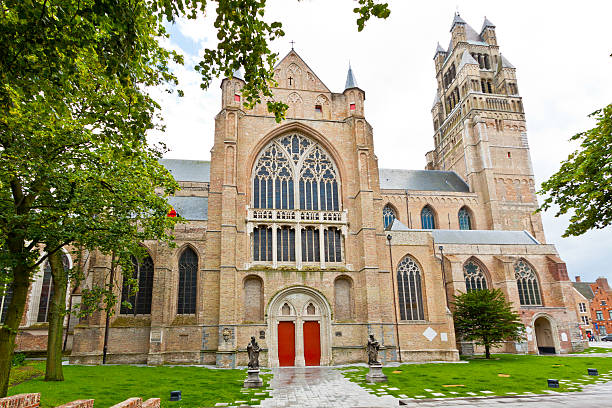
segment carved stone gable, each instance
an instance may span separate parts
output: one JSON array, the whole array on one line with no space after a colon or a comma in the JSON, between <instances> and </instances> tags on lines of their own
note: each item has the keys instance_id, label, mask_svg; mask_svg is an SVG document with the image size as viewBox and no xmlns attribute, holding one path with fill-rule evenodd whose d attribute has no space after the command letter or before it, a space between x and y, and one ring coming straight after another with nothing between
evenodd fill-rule
<instances>
[{"instance_id":1,"label":"carved stone gable","mask_svg":"<svg viewBox=\"0 0 612 408\"><path fill-rule=\"evenodd\" d=\"M274 77L277 82L279 88L314 91L325 92L330 92L329 90L304 61L294 50L291 50L279 63L275 68L275 73Z\"/></svg>"}]
</instances>

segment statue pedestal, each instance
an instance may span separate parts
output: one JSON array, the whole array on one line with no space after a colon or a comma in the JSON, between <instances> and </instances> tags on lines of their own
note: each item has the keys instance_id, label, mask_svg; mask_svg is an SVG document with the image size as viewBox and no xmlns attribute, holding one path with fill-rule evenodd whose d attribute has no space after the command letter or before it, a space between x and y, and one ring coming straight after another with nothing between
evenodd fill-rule
<instances>
[{"instance_id":1,"label":"statue pedestal","mask_svg":"<svg viewBox=\"0 0 612 408\"><path fill-rule=\"evenodd\" d=\"M260 369L248 369L248 376L243 385L245 389L246 388L258 388L262 387L263 383L262 379L259 376Z\"/></svg>"},{"instance_id":2,"label":"statue pedestal","mask_svg":"<svg viewBox=\"0 0 612 408\"><path fill-rule=\"evenodd\" d=\"M366 381L373 383L383 382L387 382L387 376L383 374L382 369L382 364L374 364L369 366L369 371L367 375L366 376Z\"/></svg>"}]
</instances>

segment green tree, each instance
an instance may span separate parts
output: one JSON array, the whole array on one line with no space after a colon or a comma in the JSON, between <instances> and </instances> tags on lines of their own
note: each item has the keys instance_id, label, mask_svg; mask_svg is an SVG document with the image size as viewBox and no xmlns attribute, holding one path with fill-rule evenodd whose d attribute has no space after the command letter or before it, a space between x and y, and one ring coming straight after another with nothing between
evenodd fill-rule
<instances>
[{"instance_id":1,"label":"green tree","mask_svg":"<svg viewBox=\"0 0 612 408\"><path fill-rule=\"evenodd\" d=\"M563 236L579 236L592 229L599 229L604 228L612 224L612 103L588 116L597 119L597 125L593 128L575 135L569 140L577 140L581 142L580 148L569 155L568 159L562 162L560 169L542 184L542 190L538 193L547 195L539 211L548 209L555 205L560 207L555 216L571 213L570 224L566 229Z\"/></svg>"},{"instance_id":2,"label":"green tree","mask_svg":"<svg viewBox=\"0 0 612 408\"><path fill-rule=\"evenodd\" d=\"M525 326L520 322L518 314L512 310L510 303L506 301L503 292L499 289L489 289L472 291L455 296L453 315L456 335L466 341L473 341L485 347L485 356L489 360L491 347L499 345L505 341L518 341L522 339L522 333Z\"/></svg>"},{"instance_id":3,"label":"green tree","mask_svg":"<svg viewBox=\"0 0 612 408\"><path fill-rule=\"evenodd\" d=\"M0 274L2 282L11 284L13 294L5 320L0 328L0 396L6 395L12 353L32 274L49 257L58 285L66 283L55 254L69 244L115 251L119 243L128 246L144 236L163 238L168 226L166 196L176 188L175 182L157 161L164 148L147 146L145 133L154 127L158 106L146 90L163 85L170 92L176 91L177 81L169 67L170 62L183 63L183 57L163 48L158 39L168 36L164 25L181 17L198 18L213 4L200 0L0 0L0 142ZM217 0L215 25L219 41L216 49L206 50L196 69L202 76L202 87L206 89L214 76L229 76L241 65L245 71L245 104L252 106L270 93L277 56L267 47L270 41L284 34L280 22L264 22L265 0ZM371 16L385 18L390 14L387 5L371 0L358 0L357 23L360 31ZM62 303L58 296L53 302L51 327L61 331ZM279 102L268 102L268 109L281 121L286 106ZM48 379L62 379L54 362L48 366ZM50 352L55 353L60 336L52 335ZM131 239L117 240L121 232Z\"/></svg>"}]
</instances>

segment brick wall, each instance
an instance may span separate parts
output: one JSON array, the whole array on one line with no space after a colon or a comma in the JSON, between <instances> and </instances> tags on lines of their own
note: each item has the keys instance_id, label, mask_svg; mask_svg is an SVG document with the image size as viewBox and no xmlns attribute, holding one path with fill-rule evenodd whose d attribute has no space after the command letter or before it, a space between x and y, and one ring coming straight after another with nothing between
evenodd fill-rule
<instances>
[{"instance_id":1,"label":"brick wall","mask_svg":"<svg viewBox=\"0 0 612 408\"><path fill-rule=\"evenodd\" d=\"M30 394L19 394L4 398L0 398L0 408L35 408L39 407L40 403L40 393L32 393Z\"/></svg>"}]
</instances>

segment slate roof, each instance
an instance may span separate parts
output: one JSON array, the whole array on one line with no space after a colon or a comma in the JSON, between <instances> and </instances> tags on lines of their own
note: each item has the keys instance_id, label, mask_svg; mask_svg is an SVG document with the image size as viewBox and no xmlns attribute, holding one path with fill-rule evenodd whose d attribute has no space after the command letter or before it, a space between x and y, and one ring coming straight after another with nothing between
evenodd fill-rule
<instances>
[{"instance_id":1,"label":"slate roof","mask_svg":"<svg viewBox=\"0 0 612 408\"><path fill-rule=\"evenodd\" d=\"M462 56L462 58L459 65L456 71L460 71L463 66L467 64L478 65L480 65L478 63L472 56L468 51L465 51Z\"/></svg>"},{"instance_id":2,"label":"slate roof","mask_svg":"<svg viewBox=\"0 0 612 408\"><path fill-rule=\"evenodd\" d=\"M496 27L493 23L488 20L486 16L485 16L482 28L481 29L481 33L488 27L494 28Z\"/></svg>"},{"instance_id":3,"label":"slate roof","mask_svg":"<svg viewBox=\"0 0 612 408\"><path fill-rule=\"evenodd\" d=\"M423 191L469 192L469 186L461 178L458 174L453 171L425 170L384 169L379 169L380 189L399 189Z\"/></svg>"},{"instance_id":4,"label":"slate roof","mask_svg":"<svg viewBox=\"0 0 612 408\"><path fill-rule=\"evenodd\" d=\"M503 54L499 54L501 55L501 62L502 68L515 68L508 60Z\"/></svg>"},{"instance_id":5,"label":"slate roof","mask_svg":"<svg viewBox=\"0 0 612 408\"><path fill-rule=\"evenodd\" d=\"M208 198L206 197L173 196L168 198L168 202L175 209L179 216L191 221L196 220L208 220Z\"/></svg>"},{"instance_id":6,"label":"slate roof","mask_svg":"<svg viewBox=\"0 0 612 408\"><path fill-rule=\"evenodd\" d=\"M573 285L576 290L587 299L591 301L594 297L594 294L590 285L590 283L586 282L572 282Z\"/></svg>"},{"instance_id":7,"label":"slate roof","mask_svg":"<svg viewBox=\"0 0 612 408\"><path fill-rule=\"evenodd\" d=\"M432 231L435 243L446 244L480 244L503 245L539 245L540 243L526 231L511 231L489 230L448 230L436 229Z\"/></svg>"},{"instance_id":8,"label":"slate roof","mask_svg":"<svg viewBox=\"0 0 612 408\"><path fill-rule=\"evenodd\" d=\"M234 72L232 76L234 78L244 80L244 74L242 68L240 68Z\"/></svg>"},{"instance_id":9,"label":"slate roof","mask_svg":"<svg viewBox=\"0 0 612 408\"><path fill-rule=\"evenodd\" d=\"M434 106L435 107L437 103L440 103L440 98L438 93L436 91L436 93L432 107L432 110Z\"/></svg>"},{"instance_id":10,"label":"slate roof","mask_svg":"<svg viewBox=\"0 0 612 408\"><path fill-rule=\"evenodd\" d=\"M350 64L349 63L349 68L347 73L347 77L345 85L345 90L347 89L354 88L358 87L356 79L353 72Z\"/></svg>"},{"instance_id":11,"label":"slate roof","mask_svg":"<svg viewBox=\"0 0 612 408\"><path fill-rule=\"evenodd\" d=\"M456 24L466 24L465 20L462 19L459 13L455 12L454 16L450 31L452 32L453 29Z\"/></svg>"},{"instance_id":12,"label":"slate roof","mask_svg":"<svg viewBox=\"0 0 612 408\"><path fill-rule=\"evenodd\" d=\"M434 55L434 59L436 58L439 53L447 54L446 53L446 52L441 46L439 42L437 44L436 50Z\"/></svg>"},{"instance_id":13,"label":"slate roof","mask_svg":"<svg viewBox=\"0 0 612 408\"><path fill-rule=\"evenodd\" d=\"M189 160L175 159L161 159L160 163L170 171L174 178L178 181L209 182L210 182L210 161Z\"/></svg>"}]
</instances>

